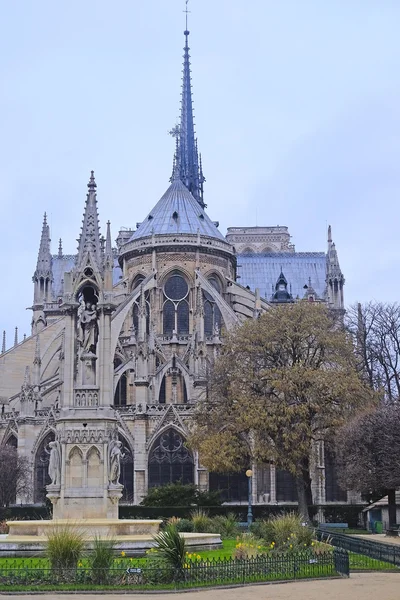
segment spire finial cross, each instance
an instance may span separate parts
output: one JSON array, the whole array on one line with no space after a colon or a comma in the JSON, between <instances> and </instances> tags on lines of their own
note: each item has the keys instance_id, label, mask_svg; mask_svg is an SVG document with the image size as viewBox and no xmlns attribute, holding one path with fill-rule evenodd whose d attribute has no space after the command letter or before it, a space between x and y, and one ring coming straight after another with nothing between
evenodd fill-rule
<instances>
[{"instance_id":1,"label":"spire finial cross","mask_svg":"<svg viewBox=\"0 0 400 600\"><path fill-rule=\"evenodd\" d=\"M189 0L185 0L185 10L183 11L185 14L185 22L186 24L185 35L188 35L188 13L192 12L188 10L188 4Z\"/></svg>"}]
</instances>

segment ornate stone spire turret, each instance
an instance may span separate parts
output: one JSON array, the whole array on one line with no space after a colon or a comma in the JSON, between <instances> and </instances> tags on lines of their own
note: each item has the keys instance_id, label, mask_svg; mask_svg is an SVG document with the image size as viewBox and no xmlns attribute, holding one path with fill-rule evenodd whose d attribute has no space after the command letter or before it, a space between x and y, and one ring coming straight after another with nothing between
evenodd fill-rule
<instances>
[{"instance_id":1,"label":"ornate stone spire turret","mask_svg":"<svg viewBox=\"0 0 400 600\"><path fill-rule=\"evenodd\" d=\"M63 257L62 240L60 237L59 242L58 253L58 257L61 258Z\"/></svg>"},{"instance_id":2,"label":"ornate stone spire turret","mask_svg":"<svg viewBox=\"0 0 400 600\"><path fill-rule=\"evenodd\" d=\"M81 233L79 239L77 265L78 270L86 265L87 256L89 255L92 263L100 269L102 265L101 242L98 213L97 207L96 188L97 187L94 176L94 171L92 171L88 185L88 191L85 208Z\"/></svg>"},{"instance_id":3,"label":"ornate stone spire turret","mask_svg":"<svg viewBox=\"0 0 400 600\"><path fill-rule=\"evenodd\" d=\"M47 216L45 212L44 215L40 244L36 269L34 277L51 277L51 264L52 258L50 250L50 229L47 223Z\"/></svg>"},{"instance_id":4,"label":"ornate stone spire turret","mask_svg":"<svg viewBox=\"0 0 400 600\"><path fill-rule=\"evenodd\" d=\"M16 325L15 329L14 342L14 346L17 346L18 344L18 328Z\"/></svg>"},{"instance_id":5,"label":"ornate stone spire turret","mask_svg":"<svg viewBox=\"0 0 400 600\"><path fill-rule=\"evenodd\" d=\"M47 220L47 216L45 212L44 215L41 237L37 262L36 269L33 277L33 281L35 285L34 290L34 304L40 304L46 301L50 300L51 293L52 273L52 257L50 249L50 229Z\"/></svg>"},{"instance_id":6,"label":"ornate stone spire turret","mask_svg":"<svg viewBox=\"0 0 400 600\"><path fill-rule=\"evenodd\" d=\"M343 288L345 281L339 262L335 244L332 240L332 234L331 225L328 228L328 242L326 278L328 298L329 307L337 309L344 309L344 301Z\"/></svg>"},{"instance_id":7,"label":"ornate stone spire turret","mask_svg":"<svg viewBox=\"0 0 400 600\"><path fill-rule=\"evenodd\" d=\"M6 350L6 332L7 331L3 330L2 341L2 348L1 352L4 353Z\"/></svg>"},{"instance_id":8,"label":"ornate stone spire turret","mask_svg":"<svg viewBox=\"0 0 400 600\"><path fill-rule=\"evenodd\" d=\"M203 184L205 180L199 159L197 144L197 140L195 137L191 83L190 60L188 41L189 31L187 29L184 31L185 39L183 69L181 109L180 118L180 124L173 129L171 133L177 140L174 162L172 181L178 176L203 209L205 206L203 199Z\"/></svg>"}]
</instances>

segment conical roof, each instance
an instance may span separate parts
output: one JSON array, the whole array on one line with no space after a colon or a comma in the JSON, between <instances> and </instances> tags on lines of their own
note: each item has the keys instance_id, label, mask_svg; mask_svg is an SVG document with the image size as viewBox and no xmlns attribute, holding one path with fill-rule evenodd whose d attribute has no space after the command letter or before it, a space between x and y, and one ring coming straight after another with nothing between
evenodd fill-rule
<instances>
[{"instance_id":1,"label":"conical roof","mask_svg":"<svg viewBox=\"0 0 400 600\"><path fill-rule=\"evenodd\" d=\"M180 179L175 179L161 198L143 222L138 227L131 237L129 241L135 241L142 238L154 235L163 235L170 234L174 235L185 234L195 234L200 233L200 235L215 238L219 240L226 241L224 237L205 212L199 203L192 195Z\"/></svg>"}]
</instances>

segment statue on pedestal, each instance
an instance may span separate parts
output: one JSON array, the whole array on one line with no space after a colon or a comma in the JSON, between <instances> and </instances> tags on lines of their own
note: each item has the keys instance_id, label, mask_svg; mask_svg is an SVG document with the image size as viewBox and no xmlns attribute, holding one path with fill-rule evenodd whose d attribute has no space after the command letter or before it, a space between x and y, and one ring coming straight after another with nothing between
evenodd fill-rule
<instances>
[{"instance_id":1,"label":"statue on pedestal","mask_svg":"<svg viewBox=\"0 0 400 600\"><path fill-rule=\"evenodd\" d=\"M119 481L121 473L121 460L126 455L121 451L122 445L121 441L112 440L109 445L109 480L110 484L115 485L120 485Z\"/></svg>"},{"instance_id":2,"label":"statue on pedestal","mask_svg":"<svg viewBox=\"0 0 400 600\"><path fill-rule=\"evenodd\" d=\"M96 305L88 302L83 306L81 305L78 315L79 339L83 353L91 353L95 355L98 338L98 321Z\"/></svg>"},{"instance_id":3,"label":"statue on pedestal","mask_svg":"<svg viewBox=\"0 0 400 600\"><path fill-rule=\"evenodd\" d=\"M51 485L60 485L61 481L61 447L59 441L53 441L49 443L50 453L48 472L48 474L51 480Z\"/></svg>"}]
</instances>

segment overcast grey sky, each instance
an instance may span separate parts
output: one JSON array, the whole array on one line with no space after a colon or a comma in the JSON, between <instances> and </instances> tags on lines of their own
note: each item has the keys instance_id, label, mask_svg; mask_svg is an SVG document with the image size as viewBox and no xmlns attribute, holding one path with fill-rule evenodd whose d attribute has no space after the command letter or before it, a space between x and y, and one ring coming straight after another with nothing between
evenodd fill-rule
<instances>
[{"instance_id":1,"label":"overcast grey sky","mask_svg":"<svg viewBox=\"0 0 400 600\"><path fill-rule=\"evenodd\" d=\"M399 0L190 0L190 40L196 128L206 176L205 195L209 215L219 222L223 234L229 225L287 225L298 251L326 250L326 224L331 223L346 284L345 303L375 299L393 301L398 299L400 169ZM120 226L132 226L143 219L167 188L172 165L173 141L167 134L178 118L184 21L184 0L68 0L20 0L14 3L3 0L0 36L0 188L1 208L0 269L1 276L0 329L7 329L7 346L11 345L14 325L29 335L33 293L32 276L35 268L44 211L48 212L54 254L61 236L65 253L75 254L90 169L95 169L102 232L110 218L114 239Z\"/></svg>"}]
</instances>

